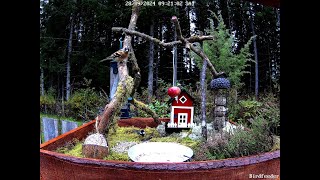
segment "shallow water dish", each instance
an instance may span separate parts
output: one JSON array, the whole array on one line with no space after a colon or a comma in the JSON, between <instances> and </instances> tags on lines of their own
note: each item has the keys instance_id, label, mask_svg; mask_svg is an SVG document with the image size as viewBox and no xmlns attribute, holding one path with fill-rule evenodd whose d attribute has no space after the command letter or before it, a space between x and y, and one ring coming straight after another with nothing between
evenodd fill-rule
<instances>
[{"instance_id":1,"label":"shallow water dish","mask_svg":"<svg viewBox=\"0 0 320 180\"><path fill-rule=\"evenodd\" d=\"M132 161L137 162L182 162L186 161L192 157L193 155L193 150L190 148L186 146L177 143L163 142L147 142L145 143L141 143L136 145L132 147L128 150L128 155Z\"/></svg>"}]
</instances>

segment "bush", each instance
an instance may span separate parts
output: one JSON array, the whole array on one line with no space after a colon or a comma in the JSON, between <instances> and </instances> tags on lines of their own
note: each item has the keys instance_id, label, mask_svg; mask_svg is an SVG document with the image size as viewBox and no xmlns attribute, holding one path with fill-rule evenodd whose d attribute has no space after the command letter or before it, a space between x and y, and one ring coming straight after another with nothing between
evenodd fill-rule
<instances>
[{"instance_id":1,"label":"bush","mask_svg":"<svg viewBox=\"0 0 320 180\"><path fill-rule=\"evenodd\" d=\"M149 105L150 109L154 110L156 113L157 115L158 113L159 117L170 117L170 113L169 106L167 103L163 102L161 103L160 101L156 100L156 101L150 104Z\"/></svg>"},{"instance_id":2,"label":"bush","mask_svg":"<svg viewBox=\"0 0 320 180\"><path fill-rule=\"evenodd\" d=\"M107 98L103 97L98 93L94 91L94 88L90 88L88 87L86 88L80 89L73 93L69 100L65 103L67 108L67 114L71 116L76 118L80 118L86 120L91 120L95 118L99 113L99 108L104 106L107 102Z\"/></svg>"},{"instance_id":3,"label":"bush","mask_svg":"<svg viewBox=\"0 0 320 180\"><path fill-rule=\"evenodd\" d=\"M270 133L280 136L280 104L277 98L272 95L274 94L268 94L261 98L262 105L258 110L258 116L264 119L268 122Z\"/></svg>"},{"instance_id":4,"label":"bush","mask_svg":"<svg viewBox=\"0 0 320 180\"><path fill-rule=\"evenodd\" d=\"M160 118L169 117L170 117L170 108L168 104L164 102L161 102L157 100L155 100L155 101L149 104L148 103L148 107L154 111ZM135 108L137 111L137 115L140 117L150 117L150 115L143 111L139 109Z\"/></svg>"},{"instance_id":5,"label":"bush","mask_svg":"<svg viewBox=\"0 0 320 180\"><path fill-rule=\"evenodd\" d=\"M250 98L246 100L240 100L239 103L232 103L228 105L229 110L228 114L228 118L233 120L234 121L242 123L249 125L253 123L254 119L258 117L262 118L267 121L270 126L270 132L276 135L280 135L280 104L278 99L271 94L264 94L266 95L261 95L261 97L259 101L253 100L253 98Z\"/></svg>"},{"instance_id":6,"label":"bush","mask_svg":"<svg viewBox=\"0 0 320 180\"><path fill-rule=\"evenodd\" d=\"M260 153L270 151L273 145L271 133L270 135L269 130L268 122L264 119L260 117L256 117L250 127L250 131L243 130L239 128L240 129L237 129L235 133L230 139L227 145L228 156L231 157L238 157L251 155Z\"/></svg>"},{"instance_id":7,"label":"bush","mask_svg":"<svg viewBox=\"0 0 320 180\"><path fill-rule=\"evenodd\" d=\"M52 93L51 92L50 90L49 92L44 95L40 95L40 112L49 113L54 113L55 111L56 100Z\"/></svg>"},{"instance_id":8,"label":"bush","mask_svg":"<svg viewBox=\"0 0 320 180\"><path fill-rule=\"evenodd\" d=\"M263 103L253 100L240 100L239 103L240 107L239 114L239 119L242 120L249 121L249 122L256 116L257 116L258 111L262 104Z\"/></svg>"},{"instance_id":9,"label":"bush","mask_svg":"<svg viewBox=\"0 0 320 180\"><path fill-rule=\"evenodd\" d=\"M202 160L217 159L221 159L239 157L258 154L259 153L266 152L271 150L273 146L273 140L272 135L270 132L270 123L261 116L257 116L249 127L249 130L245 130L241 128L236 128L233 134L229 134L225 132L217 133L211 138L201 144L199 148L195 152L195 156L194 160L200 161Z\"/></svg>"}]
</instances>

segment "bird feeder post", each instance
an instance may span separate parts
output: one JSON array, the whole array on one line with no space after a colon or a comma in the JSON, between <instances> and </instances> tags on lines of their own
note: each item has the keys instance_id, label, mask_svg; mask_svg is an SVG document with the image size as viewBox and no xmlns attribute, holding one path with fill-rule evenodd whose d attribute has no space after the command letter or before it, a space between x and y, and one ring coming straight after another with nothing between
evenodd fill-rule
<instances>
[{"instance_id":1,"label":"bird feeder post","mask_svg":"<svg viewBox=\"0 0 320 180\"><path fill-rule=\"evenodd\" d=\"M215 104L214 111L214 116L213 125L215 130L220 131L225 127L227 119L227 99L229 94L230 82L227 78L223 77L219 77L217 78L212 80L211 83L211 88L214 92L214 106Z\"/></svg>"}]
</instances>

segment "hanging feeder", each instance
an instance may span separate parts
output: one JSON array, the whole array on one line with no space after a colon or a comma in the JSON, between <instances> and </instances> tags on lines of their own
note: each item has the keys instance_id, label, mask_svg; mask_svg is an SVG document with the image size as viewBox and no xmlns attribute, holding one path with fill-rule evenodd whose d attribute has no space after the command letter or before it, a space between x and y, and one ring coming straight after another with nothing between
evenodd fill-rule
<instances>
[{"instance_id":1,"label":"hanging feeder","mask_svg":"<svg viewBox=\"0 0 320 180\"><path fill-rule=\"evenodd\" d=\"M181 89L179 87L175 86L174 86L169 88L167 94L168 92L168 95L172 98L176 98L177 101L177 98L181 92Z\"/></svg>"},{"instance_id":2,"label":"hanging feeder","mask_svg":"<svg viewBox=\"0 0 320 180\"><path fill-rule=\"evenodd\" d=\"M211 87L213 90L224 89L229 89L230 87L230 82L227 78L221 77L214 79L211 81Z\"/></svg>"}]
</instances>

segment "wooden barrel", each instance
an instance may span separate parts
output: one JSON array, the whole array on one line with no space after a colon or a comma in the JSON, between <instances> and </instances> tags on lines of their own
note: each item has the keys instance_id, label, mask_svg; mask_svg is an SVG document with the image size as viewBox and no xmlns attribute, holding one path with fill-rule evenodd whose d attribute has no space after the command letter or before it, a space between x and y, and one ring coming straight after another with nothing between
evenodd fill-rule
<instances>
[{"instance_id":1,"label":"wooden barrel","mask_svg":"<svg viewBox=\"0 0 320 180\"><path fill-rule=\"evenodd\" d=\"M116 161L96 159L86 158L80 158L60 153L54 152L55 148L61 147L75 138L81 140L87 137L88 133L93 132L95 120L92 121L46 142L40 145L40 177L44 180L50 180L54 179L65 180L63 179L72 180L102 179L125 180L137 179L150 180L158 179L165 180L179 180L183 179L194 180L217 180L248 179L254 175L265 175L280 176L280 150L243 157L218 160L202 161L174 163L148 163L136 162ZM130 118L123 121L130 122ZM138 121L143 121L143 118L139 118Z\"/></svg>"}]
</instances>

